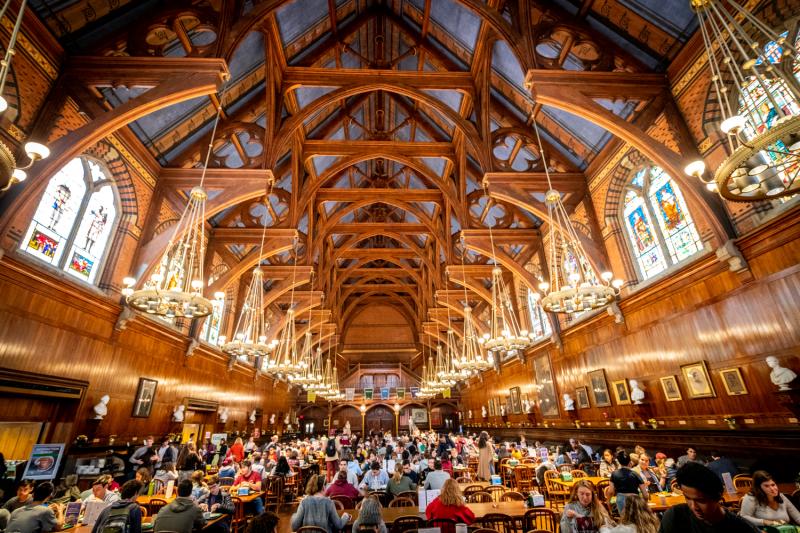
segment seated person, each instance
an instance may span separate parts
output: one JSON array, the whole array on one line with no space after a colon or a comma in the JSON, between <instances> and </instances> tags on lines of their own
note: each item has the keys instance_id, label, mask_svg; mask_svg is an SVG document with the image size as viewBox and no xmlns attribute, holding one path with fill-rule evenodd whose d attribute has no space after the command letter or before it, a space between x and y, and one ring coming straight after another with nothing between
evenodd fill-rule
<instances>
[{"instance_id":1,"label":"seated person","mask_svg":"<svg viewBox=\"0 0 800 533\"><path fill-rule=\"evenodd\" d=\"M387 533L386 525L382 517L381 511L382 507L376 496L366 498L363 502L359 511L358 517L354 522L352 528L352 533L358 533L361 527L373 529L377 533Z\"/></svg>"},{"instance_id":2,"label":"seated person","mask_svg":"<svg viewBox=\"0 0 800 533\"><path fill-rule=\"evenodd\" d=\"M359 483L358 475L348 469L348 464L346 460L342 459L339 463L339 472L345 472L347 481L350 484L355 488L357 488Z\"/></svg>"},{"instance_id":3,"label":"seated person","mask_svg":"<svg viewBox=\"0 0 800 533\"><path fill-rule=\"evenodd\" d=\"M202 470L198 470L193 472L190 478L193 485L192 496L191 496L194 501L199 503L205 501L208 494L208 487L205 481L205 472Z\"/></svg>"},{"instance_id":4,"label":"seated person","mask_svg":"<svg viewBox=\"0 0 800 533\"><path fill-rule=\"evenodd\" d=\"M716 474L703 465L696 462L688 462L679 469L676 477L678 486L683 493L687 503L673 506L664 513L659 531L661 533L754 533L758 530L744 519L726 510L720 503L723 492L723 483Z\"/></svg>"},{"instance_id":5,"label":"seated person","mask_svg":"<svg viewBox=\"0 0 800 533\"><path fill-rule=\"evenodd\" d=\"M112 503L119 500L119 495L116 493L108 489L108 485L111 480L110 476L106 475L103 475L94 480L92 484L91 493L83 502L96 501L101 501L107 503Z\"/></svg>"},{"instance_id":6,"label":"seated person","mask_svg":"<svg viewBox=\"0 0 800 533\"><path fill-rule=\"evenodd\" d=\"M334 503L331 499L324 496L325 475L313 475L309 478L305 491L306 497L301 500L297 510L292 516L290 526L293 531L305 526L314 526L322 528L329 532L338 531L345 527L351 518L347 512L339 516Z\"/></svg>"},{"instance_id":7,"label":"seated person","mask_svg":"<svg viewBox=\"0 0 800 533\"><path fill-rule=\"evenodd\" d=\"M360 489L367 491L383 490L387 487L389 479L387 473L381 469L381 464L376 461L371 464L369 472L364 477L360 485Z\"/></svg>"},{"instance_id":8,"label":"seated person","mask_svg":"<svg viewBox=\"0 0 800 533\"><path fill-rule=\"evenodd\" d=\"M11 513L15 510L29 504L33 501L33 496L32 494L34 486L32 481L22 480L17 488L16 495L8 500L2 507L4 509Z\"/></svg>"},{"instance_id":9,"label":"seated person","mask_svg":"<svg viewBox=\"0 0 800 533\"><path fill-rule=\"evenodd\" d=\"M424 486L424 490L441 490L445 482L449 479L452 479L450 475L442 470L442 463L438 460L434 460L434 470L427 475L425 479Z\"/></svg>"},{"instance_id":10,"label":"seated person","mask_svg":"<svg viewBox=\"0 0 800 533\"><path fill-rule=\"evenodd\" d=\"M410 478L412 482L416 485L419 480L419 473L415 472L409 460L404 460L402 465L403 469L403 475Z\"/></svg>"},{"instance_id":11,"label":"seated person","mask_svg":"<svg viewBox=\"0 0 800 533\"><path fill-rule=\"evenodd\" d=\"M443 519L452 519L459 523L463 523L468 525L472 524L475 520L474 514L470 508L466 506L463 495L456 481L452 479L447 479L442 486L440 495L427 505L425 513L428 520ZM452 533L452 531L448 531L442 530L442 533Z\"/></svg>"},{"instance_id":12,"label":"seated person","mask_svg":"<svg viewBox=\"0 0 800 533\"><path fill-rule=\"evenodd\" d=\"M240 489L248 489L255 492L261 491L262 482L260 475L252 470L250 460L244 460L241 464L241 468L238 475L235 479L234 486L230 488L233 494L237 494ZM264 510L262 498L256 498L245 504L245 511L258 515L262 514Z\"/></svg>"},{"instance_id":13,"label":"seated person","mask_svg":"<svg viewBox=\"0 0 800 533\"><path fill-rule=\"evenodd\" d=\"M227 533L230 528L230 515L233 515L235 511L235 506L228 492L222 489L219 483L219 477L216 475L212 475L209 481L208 492L204 502L199 505L202 511L206 512L227 514L229 516L210 527L205 529L205 533L209 533L213 530L219 533Z\"/></svg>"},{"instance_id":14,"label":"seated person","mask_svg":"<svg viewBox=\"0 0 800 533\"><path fill-rule=\"evenodd\" d=\"M163 484L163 487L165 487L169 481L177 481L179 476L174 463L170 462L165 462L161 468L157 469L153 478L154 480L159 481Z\"/></svg>"},{"instance_id":15,"label":"seated person","mask_svg":"<svg viewBox=\"0 0 800 533\"><path fill-rule=\"evenodd\" d=\"M395 471L387 486L387 491L390 496L396 496L404 492L412 491L416 491L416 484L412 481L410 477L404 475L404 467L399 462L395 464Z\"/></svg>"},{"instance_id":16,"label":"seated person","mask_svg":"<svg viewBox=\"0 0 800 533\"><path fill-rule=\"evenodd\" d=\"M287 477L293 474L290 464L285 456L280 456L277 460L276 465L271 469L270 475L274 475Z\"/></svg>"},{"instance_id":17,"label":"seated person","mask_svg":"<svg viewBox=\"0 0 800 533\"><path fill-rule=\"evenodd\" d=\"M180 533L191 533L193 529L201 529L205 527L206 523L202 509L194 503L191 498L192 488L192 482L187 479L178 483L176 499L171 502L162 508L155 517L153 522L155 533L166 531Z\"/></svg>"},{"instance_id":18,"label":"seated person","mask_svg":"<svg viewBox=\"0 0 800 533\"><path fill-rule=\"evenodd\" d=\"M345 496L352 499L357 499L360 495L359 491L348 481L348 472L340 470L337 475L333 483L329 485L325 492L325 496L331 497L336 496Z\"/></svg>"},{"instance_id":19,"label":"seated person","mask_svg":"<svg viewBox=\"0 0 800 533\"><path fill-rule=\"evenodd\" d=\"M237 470L237 464L236 466L231 458L227 458L223 461L223 465L220 469L218 473L221 478L228 477L235 478Z\"/></svg>"},{"instance_id":20,"label":"seated person","mask_svg":"<svg viewBox=\"0 0 800 533\"><path fill-rule=\"evenodd\" d=\"M753 485L750 493L744 496L741 502L740 516L757 527L792 524L800 527L800 514L789 498L781 494L777 485L770 474L760 469L753 474Z\"/></svg>"},{"instance_id":21,"label":"seated person","mask_svg":"<svg viewBox=\"0 0 800 533\"><path fill-rule=\"evenodd\" d=\"M276 533L278 528L279 516L272 512L266 512L253 518L249 523L244 533Z\"/></svg>"},{"instance_id":22,"label":"seated person","mask_svg":"<svg viewBox=\"0 0 800 533\"><path fill-rule=\"evenodd\" d=\"M64 521L63 507L58 504L48 505L48 501L52 496L55 488L51 482L42 482L33 489L31 500L23 506L16 509L12 512L6 528L6 532L23 533L45 533L60 529Z\"/></svg>"},{"instance_id":23,"label":"seated person","mask_svg":"<svg viewBox=\"0 0 800 533\"><path fill-rule=\"evenodd\" d=\"M101 512L94 524L92 529L92 533L102 533L107 527L111 528L118 525L124 527L125 533L141 533L142 514L141 509L136 500L139 492L142 486L141 482L134 479L128 481L121 487L120 494L120 499L112 504Z\"/></svg>"},{"instance_id":24,"label":"seated person","mask_svg":"<svg viewBox=\"0 0 800 533\"><path fill-rule=\"evenodd\" d=\"M54 495L54 499L60 499L64 498L71 502L76 501L80 499L80 490L77 485L78 483L78 474L70 474L65 477L62 483L57 487Z\"/></svg>"}]
</instances>

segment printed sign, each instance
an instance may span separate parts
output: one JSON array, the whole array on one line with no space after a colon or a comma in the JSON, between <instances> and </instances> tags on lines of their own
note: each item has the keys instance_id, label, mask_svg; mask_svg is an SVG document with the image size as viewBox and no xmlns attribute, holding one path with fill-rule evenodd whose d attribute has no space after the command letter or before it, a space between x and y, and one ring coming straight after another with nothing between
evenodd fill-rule
<instances>
[{"instance_id":1,"label":"printed sign","mask_svg":"<svg viewBox=\"0 0 800 533\"><path fill-rule=\"evenodd\" d=\"M35 444L31 452L23 477L24 479L37 480L51 480L55 478L61 461L65 445L63 444Z\"/></svg>"}]
</instances>

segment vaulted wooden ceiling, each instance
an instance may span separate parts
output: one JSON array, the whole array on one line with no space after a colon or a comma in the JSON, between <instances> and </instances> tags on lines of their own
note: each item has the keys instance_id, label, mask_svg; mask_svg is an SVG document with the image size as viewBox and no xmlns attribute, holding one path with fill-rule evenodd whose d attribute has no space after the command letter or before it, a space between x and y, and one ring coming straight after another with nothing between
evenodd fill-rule
<instances>
[{"instance_id":1,"label":"vaulted wooden ceiling","mask_svg":"<svg viewBox=\"0 0 800 533\"><path fill-rule=\"evenodd\" d=\"M128 126L162 168L151 221L137 258L143 264L158 256L157 236L173 223L191 189L198 181L218 102L224 107L207 175L210 291L226 290L237 307L255 264L265 265L267 298L275 336L285 323L285 309L294 304L300 332L310 326L319 340L341 340L355 316L370 305L389 305L407 319L417 351L451 323L459 335L462 307L471 304L484 328L488 303L492 245L507 273L530 285L536 277L524 266L541 255L541 203L546 187L544 168L531 126L534 119L541 130L548 162L569 207L586 197L585 170L613 138L605 129L575 114L534 102L524 81L528 67L579 75L580 71L641 73L662 72L695 28L688 3L630 0L479 1L475 0L222 0L170 2L146 0L30 0L36 12L72 55L226 59L231 78L221 96L201 96L149 114ZM149 88L113 83L90 84L90 96L113 110L145 92ZM629 123L635 120L652 100L632 97L597 97L597 103ZM528 201L511 203L486 194L482 184L488 174L502 190L523 190ZM391 346L381 360L408 360L403 347ZM258 253L262 227L268 227L265 254ZM293 236L299 236L296 258L292 252ZM268 189L266 176L274 176L274 185ZM340 342L343 353L355 352Z\"/></svg>"}]
</instances>

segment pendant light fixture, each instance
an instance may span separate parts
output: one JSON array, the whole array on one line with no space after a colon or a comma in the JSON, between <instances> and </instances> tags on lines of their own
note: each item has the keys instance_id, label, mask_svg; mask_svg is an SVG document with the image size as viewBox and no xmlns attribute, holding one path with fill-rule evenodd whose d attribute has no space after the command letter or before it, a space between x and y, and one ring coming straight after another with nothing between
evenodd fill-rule
<instances>
[{"instance_id":1,"label":"pendant light fixture","mask_svg":"<svg viewBox=\"0 0 800 533\"><path fill-rule=\"evenodd\" d=\"M264 290L264 273L260 264L254 268L251 280L237 321L232 341L228 342L226 336L219 336L219 342L222 351L230 356L260 364L260 370L269 373L271 368L275 366L275 361L269 357L277 344L277 340L267 343L269 326L265 317ZM259 258L263 257L266 229L266 223L262 230ZM269 201L274 180L269 178L265 203Z\"/></svg>"},{"instance_id":2,"label":"pendant light fixture","mask_svg":"<svg viewBox=\"0 0 800 533\"><path fill-rule=\"evenodd\" d=\"M275 366L271 373L279 379L289 381L301 374L302 370L299 359L297 344L295 320L294 299L297 264L297 247L298 239L295 235L292 248L293 258L292 287L290 301L290 305L286 313L287 315L286 324L282 332L276 349L275 360Z\"/></svg>"},{"instance_id":3,"label":"pendant light fixture","mask_svg":"<svg viewBox=\"0 0 800 533\"><path fill-rule=\"evenodd\" d=\"M546 311L554 313L572 313L597 309L608 305L614 301L623 281L614 278L612 272L603 272L598 279L594 268L591 264L565 209L559 192L553 188L550 175L537 124L534 120L533 125L545 171L548 187L545 197L550 227L549 236L549 282L541 282L538 287L545 295L541 301L542 308Z\"/></svg>"},{"instance_id":4,"label":"pendant light fixture","mask_svg":"<svg viewBox=\"0 0 800 533\"><path fill-rule=\"evenodd\" d=\"M710 190L715 191L728 200L749 202L788 196L800 193L800 84L791 68L784 68L795 64L790 59L795 53L796 24L791 35L780 34L770 28L736 0L689 0L696 13L711 74L712 85L723 119L719 126L729 145L730 155L717 169L712 179L705 180L705 163L701 160L692 161L685 169L686 173L703 181Z\"/></svg>"},{"instance_id":5,"label":"pendant light fixture","mask_svg":"<svg viewBox=\"0 0 800 533\"><path fill-rule=\"evenodd\" d=\"M199 184L191 190L188 203L175 226L167 247L153 273L140 290L133 289L138 281L130 276L122 280L125 286L122 291L128 305L145 313L169 319L180 317L190 319L207 316L212 313L212 302L203 296L205 281L203 269L205 260L205 251L206 243L204 234L206 193L203 186L222 110L223 93L218 99L217 110ZM223 293L214 294L217 299L225 298Z\"/></svg>"},{"instance_id":6,"label":"pendant light fixture","mask_svg":"<svg viewBox=\"0 0 800 533\"><path fill-rule=\"evenodd\" d=\"M462 268L462 286L464 294L464 313L462 347L461 354L458 364L459 368L467 371L472 374L490 369L494 366L494 360L492 352L483 349L481 340L474 322L474 317L469 302L467 293L465 261L466 249L464 238L462 234L461 239L462 252L461 256Z\"/></svg>"}]
</instances>

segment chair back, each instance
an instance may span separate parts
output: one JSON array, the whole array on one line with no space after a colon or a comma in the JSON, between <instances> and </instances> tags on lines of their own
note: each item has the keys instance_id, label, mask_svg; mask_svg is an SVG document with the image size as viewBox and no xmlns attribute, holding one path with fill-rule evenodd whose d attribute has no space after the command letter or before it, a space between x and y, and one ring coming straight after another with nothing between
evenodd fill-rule
<instances>
[{"instance_id":1,"label":"chair back","mask_svg":"<svg viewBox=\"0 0 800 533\"><path fill-rule=\"evenodd\" d=\"M607 500L605 493L605 489L610 485L610 479L604 479L597 482L596 487L598 497L602 502L606 502Z\"/></svg>"},{"instance_id":2,"label":"chair back","mask_svg":"<svg viewBox=\"0 0 800 533\"><path fill-rule=\"evenodd\" d=\"M489 503L493 502L492 495L488 492L483 491L481 492L474 492L470 494L466 498L466 503Z\"/></svg>"},{"instance_id":3,"label":"chair back","mask_svg":"<svg viewBox=\"0 0 800 533\"><path fill-rule=\"evenodd\" d=\"M150 514L154 516L160 511L160 509L167 505L169 503L165 499L159 498L151 498L146 506L149 510Z\"/></svg>"},{"instance_id":4,"label":"chair back","mask_svg":"<svg viewBox=\"0 0 800 533\"><path fill-rule=\"evenodd\" d=\"M220 486L231 486L234 484L235 478L231 477L221 477L220 476L219 481Z\"/></svg>"},{"instance_id":5,"label":"chair back","mask_svg":"<svg viewBox=\"0 0 800 533\"><path fill-rule=\"evenodd\" d=\"M588 477L586 473L582 470L577 469L573 469L570 471L573 478L574 479L583 478Z\"/></svg>"},{"instance_id":6,"label":"chair back","mask_svg":"<svg viewBox=\"0 0 800 533\"><path fill-rule=\"evenodd\" d=\"M436 519L431 519L426 522L426 527L431 528L439 528L441 533L455 533L455 528L456 522L454 519L444 518L434 518Z\"/></svg>"},{"instance_id":7,"label":"chair back","mask_svg":"<svg viewBox=\"0 0 800 533\"><path fill-rule=\"evenodd\" d=\"M492 495L493 501L499 501L501 496L506 490L506 488L502 486L487 486L484 490Z\"/></svg>"},{"instance_id":8,"label":"chair back","mask_svg":"<svg viewBox=\"0 0 800 533\"><path fill-rule=\"evenodd\" d=\"M263 489L265 493L264 496L265 506L275 506L277 508L284 500L284 476L268 476L262 484Z\"/></svg>"},{"instance_id":9,"label":"chair back","mask_svg":"<svg viewBox=\"0 0 800 533\"><path fill-rule=\"evenodd\" d=\"M484 487L480 485L470 485L463 489L462 492L465 498L469 496L471 494L478 492L482 492L484 491Z\"/></svg>"},{"instance_id":10,"label":"chair back","mask_svg":"<svg viewBox=\"0 0 800 533\"><path fill-rule=\"evenodd\" d=\"M388 507L412 507L416 506L415 502L410 498L397 496L389 503Z\"/></svg>"},{"instance_id":11,"label":"chair back","mask_svg":"<svg viewBox=\"0 0 800 533\"><path fill-rule=\"evenodd\" d=\"M354 509L354 503L351 497L342 495L336 495L329 498L334 501L335 504L337 504L337 508L344 509ZM338 506L341 505L341 507Z\"/></svg>"},{"instance_id":12,"label":"chair back","mask_svg":"<svg viewBox=\"0 0 800 533\"><path fill-rule=\"evenodd\" d=\"M559 523L559 517L557 513L549 508L541 507L537 507L528 510L524 515L522 521L522 531L541 530L555 532Z\"/></svg>"},{"instance_id":13,"label":"chair back","mask_svg":"<svg viewBox=\"0 0 800 533\"><path fill-rule=\"evenodd\" d=\"M140 505L139 507L142 518L147 518L148 516L148 512L146 507Z\"/></svg>"},{"instance_id":14,"label":"chair back","mask_svg":"<svg viewBox=\"0 0 800 533\"><path fill-rule=\"evenodd\" d=\"M535 468L525 465L521 465L514 470L516 490L524 492L528 492L532 490L535 477Z\"/></svg>"},{"instance_id":15,"label":"chair back","mask_svg":"<svg viewBox=\"0 0 800 533\"><path fill-rule=\"evenodd\" d=\"M515 491L507 491L501 495L500 500L501 502L512 501L525 501L526 497L522 493Z\"/></svg>"},{"instance_id":16,"label":"chair back","mask_svg":"<svg viewBox=\"0 0 800 533\"><path fill-rule=\"evenodd\" d=\"M296 533L328 533L326 529L316 526L303 526L296 530Z\"/></svg>"},{"instance_id":17,"label":"chair back","mask_svg":"<svg viewBox=\"0 0 800 533\"><path fill-rule=\"evenodd\" d=\"M474 481L468 476L461 476L456 479L456 480L459 485L472 483Z\"/></svg>"},{"instance_id":18,"label":"chair back","mask_svg":"<svg viewBox=\"0 0 800 533\"><path fill-rule=\"evenodd\" d=\"M752 477L743 475L738 475L733 478L733 482L734 486L739 494L744 494L748 492L752 489L753 483Z\"/></svg>"},{"instance_id":19,"label":"chair back","mask_svg":"<svg viewBox=\"0 0 800 533\"><path fill-rule=\"evenodd\" d=\"M359 525L358 530L357 528L357 533L378 533L379 528L375 525Z\"/></svg>"},{"instance_id":20,"label":"chair back","mask_svg":"<svg viewBox=\"0 0 800 533\"><path fill-rule=\"evenodd\" d=\"M425 527L425 520L417 516L403 516L394 520L391 529L391 533L404 533L408 531L415 530Z\"/></svg>"},{"instance_id":21,"label":"chair back","mask_svg":"<svg viewBox=\"0 0 800 533\"><path fill-rule=\"evenodd\" d=\"M416 506L418 502L418 495L417 491L404 491L396 495L396 498L409 498L413 501Z\"/></svg>"},{"instance_id":22,"label":"chair back","mask_svg":"<svg viewBox=\"0 0 800 533\"><path fill-rule=\"evenodd\" d=\"M502 533L515 533L515 519L509 515L502 513L488 513L477 521L482 527Z\"/></svg>"}]
</instances>

